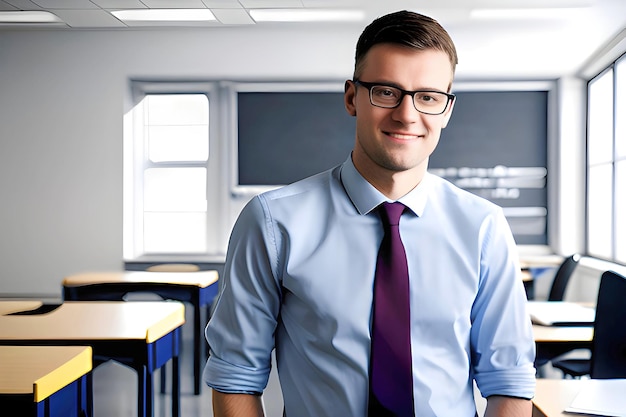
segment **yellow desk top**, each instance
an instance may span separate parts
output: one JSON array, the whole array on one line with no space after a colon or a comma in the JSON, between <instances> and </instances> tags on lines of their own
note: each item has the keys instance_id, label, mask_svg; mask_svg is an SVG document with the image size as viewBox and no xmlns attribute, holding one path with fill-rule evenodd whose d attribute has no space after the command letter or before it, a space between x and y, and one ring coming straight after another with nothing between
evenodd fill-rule
<instances>
[{"instance_id":1,"label":"yellow desk top","mask_svg":"<svg viewBox=\"0 0 626 417\"><path fill-rule=\"evenodd\" d=\"M103 301L93 302L67 301L52 311L44 314L9 316L0 316L0 340L143 340L150 344L185 323L184 304L176 301L120 302Z\"/></svg>"},{"instance_id":2,"label":"yellow desk top","mask_svg":"<svg viewBox=\"0 0 626 417\"><path fill-rule=\"evenodd\" d=\"M593 339L593 326L545 326L532 324L535 342L547 343L554 342L591 342Z\"/></svg>"},{"instance_id":3,"label":"yellow desk top","mask_svg":"<svg viewBox=\"0 0 626 417\"><path fill-rule=\"evenodd\" d=\"M214 270L209 271L185 272L157 272L135 271L105 272L88 272L68 276L63 281L63 286L75 286L95 284L116 283L155 283L172 284L196 286L203 288L207 287L214 283L218 280L218 272Z\"/></svg>"},{"instance_id":4,"label":"yellow desk top","mask_svg":"<svg viewBox=\"0 0 626 417\"><path fill-rule=\"evenodd\" d=\"M34 310L42 306L43 303L41 301L19 300L0 300L0 315L4 315L18 312L23 311Z\"/></svg>"},{"instance_id":5,"label":"yellow desk top","mask_svg":"<svg viewBox=\"0 0 626 417\"><path fill-rule=\"evenodd\" d=\"M86 374L92 370L92 348L87 346L0 346L0 394L33 394L35 402L39 402Z\"/></svg>"},{"instance_id":6,"label":"yellow desk top","mask_svg":"<svg viewBox=\"0 0 626 417\"><path fill-rule=\"evenodd\" d=\"M538 378L537 381L535 398L532 400L533 404L533 417L545 417L574 416L564 411L572 402L580 390L582 385L580 385L586 381L582 380L548 379Z\"/></svg>"}]
</instances>

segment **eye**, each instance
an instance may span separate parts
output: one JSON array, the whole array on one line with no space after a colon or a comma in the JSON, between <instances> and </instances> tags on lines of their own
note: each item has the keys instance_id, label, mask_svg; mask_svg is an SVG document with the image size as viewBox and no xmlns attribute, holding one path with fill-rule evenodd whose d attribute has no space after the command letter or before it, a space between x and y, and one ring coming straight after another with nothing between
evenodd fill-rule
<instances>
[{"instance_id":1,"label":"eye","mask_svg":"<svg viewBox=\"0 0 626 417\"><path fill-rule=\"evenodd\" d=\"M398 90L392 87L382 86L374 86L372 89L372 94L377 97L381 99L392 101L397 100L400 94Z\"/></svg>"},{"instance_id":2,"label":"eye","mask_svg":"<svg viewBox=\"0 0 626 417\"><path fill-rule=\"evenodd\" d=\"M415 100L423 104L430 105L438 104L444 100L445 95L440 93L432 92L420 92L415 94Z\"/></svg>"}]
</instances>

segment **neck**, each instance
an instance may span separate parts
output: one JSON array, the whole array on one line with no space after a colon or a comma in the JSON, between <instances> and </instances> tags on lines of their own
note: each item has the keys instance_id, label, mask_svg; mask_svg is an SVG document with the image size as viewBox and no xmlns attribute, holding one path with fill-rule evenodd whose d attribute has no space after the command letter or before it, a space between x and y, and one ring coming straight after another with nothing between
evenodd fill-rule
<instances>
[{"instance_id":1,"label":"neck","mask_svg":"<svg viewBox=\"0 0 626 417\"><path fill-rule=\"evenodd\" d=\"M414 168L408 170L398 171L394 171L386 169L377 165L361 164L353 157L353 162L358 172L374 187L389 199L394 201L399 199L414 189L422 180L426 173L428 160Z\"/></svg>"}]
</instances>

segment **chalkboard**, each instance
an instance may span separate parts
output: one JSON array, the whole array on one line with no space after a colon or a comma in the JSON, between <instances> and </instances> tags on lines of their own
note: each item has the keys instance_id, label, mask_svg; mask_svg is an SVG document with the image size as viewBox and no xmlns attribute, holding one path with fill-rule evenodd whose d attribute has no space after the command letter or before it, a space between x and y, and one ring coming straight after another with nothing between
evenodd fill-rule
<instances>
[{"instance_id":1,"label":"chalkboard","mask_svg":"<svg viewBox=\"0 0 626 417\"><path fill-rule=\"evenodd\" d=\"M430 171L447 179L465 189L490 200L504 208L518 244L547 244L547 149L548 91L466 91L458 92L452 117L447 128L443 130L439 144L429 162ZM344 161L354 145L355 119L345 112L342 92L278 91L239 91L237 95L237 171L236 187L274 186L287 184L330 168Z\"/></svg>"},{"instance_id":2,"label":"chalkboard","mask_svg":"<svg viewBox=\"0 0 626 417\"><path fill-rule=\"evenodd\" d=\"M347 114L343 102L343 92L239 92L238 99L238 186L284 185L328 169L344 161L350 153L354 144L355 130L355 119Z\"/></svg>"},{"instance_id":3,"label":"chalkboard","mask_svg":"<svg viewBox=\"0 0 626 417\"><path fill-rule=\"evenodd\" d=\"M449 180L462 188L481 196L503 207L518 244L547 244L547 205L548 91L490 91L486 92L460 92L448 126L442 132L440 141L429 162L430 171Z\"/></svg>"}]
</instances>

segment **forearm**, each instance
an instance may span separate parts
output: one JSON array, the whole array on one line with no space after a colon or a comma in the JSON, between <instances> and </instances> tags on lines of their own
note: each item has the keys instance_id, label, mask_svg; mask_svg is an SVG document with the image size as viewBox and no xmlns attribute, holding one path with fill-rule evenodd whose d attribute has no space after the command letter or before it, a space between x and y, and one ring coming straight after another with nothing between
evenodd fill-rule
<instances>
[{"instance_id":1,"label":"forearm","mask_svg":"<svg viewBox=\"0 0 626 417\"><path fill-rule=\"evenodd\" d=\"M494 395L487 398L487 405L485 415L485 417L531 417L532 413L532 401L525 399Z\"/></svg>"},{"instance_id":2,"label":"forearm","mask_svg":"<svg viewBox=\"0 0 626 417\"><path fill-rule=\"evenodd\" d=\"M260 395L242 394L232 394L222 393L214 390L212 391L213 413L214 417L264 417L264 414Z\"/></svg>"}]
</instances>

